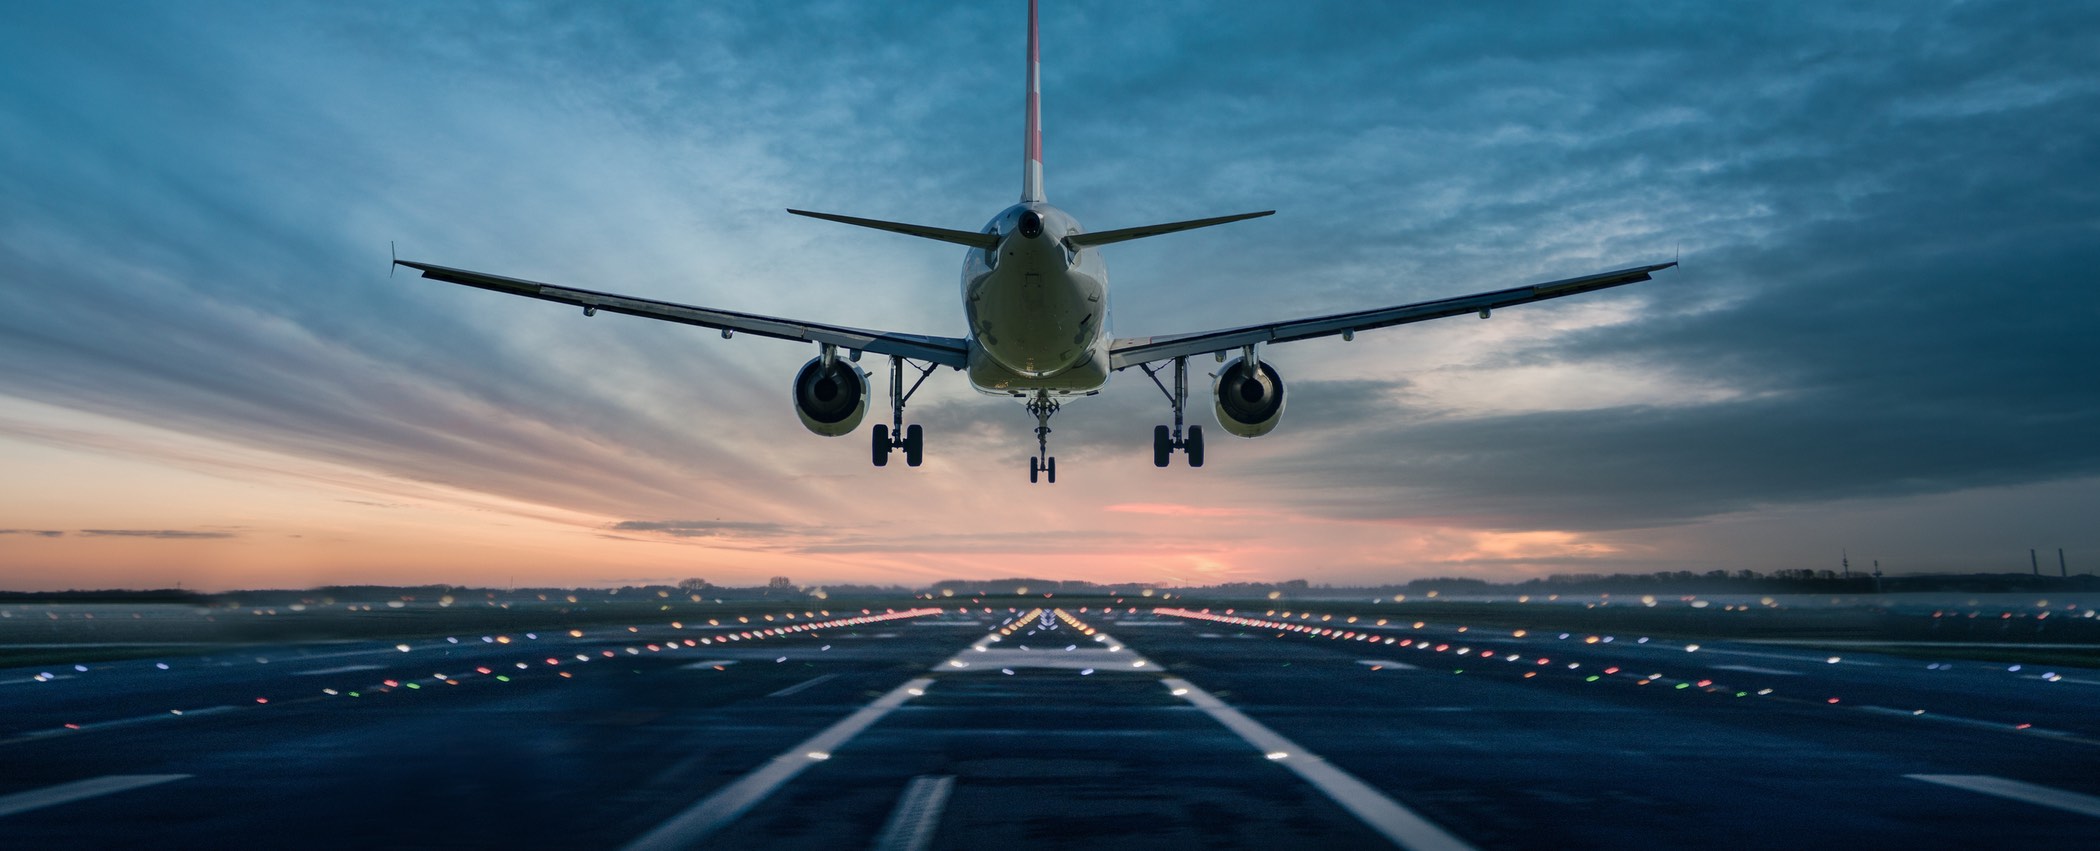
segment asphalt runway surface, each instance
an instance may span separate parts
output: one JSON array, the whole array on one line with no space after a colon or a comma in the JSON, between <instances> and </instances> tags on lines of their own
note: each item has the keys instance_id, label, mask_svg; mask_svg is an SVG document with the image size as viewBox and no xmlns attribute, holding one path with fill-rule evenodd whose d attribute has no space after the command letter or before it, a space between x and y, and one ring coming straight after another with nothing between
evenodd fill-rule
<instances>
[{"instance_id":1,"label":"asphalt runway surface","mask_svg":"<svg viewBox=\"0 0 2100 851\"><path fill-rule=\"evenodd\" d=\"M335 643L0 671L0 846L15 848L393 847L400 848L1594 848L1660 847L1801 848L2090 847L2100 821L2100 671L1843 654L1780 646L1371 621L1100 608L960 614L953 608L849 624L823 618L721 627L655 624L407 641Z\"/></svg>"}]
</instances>

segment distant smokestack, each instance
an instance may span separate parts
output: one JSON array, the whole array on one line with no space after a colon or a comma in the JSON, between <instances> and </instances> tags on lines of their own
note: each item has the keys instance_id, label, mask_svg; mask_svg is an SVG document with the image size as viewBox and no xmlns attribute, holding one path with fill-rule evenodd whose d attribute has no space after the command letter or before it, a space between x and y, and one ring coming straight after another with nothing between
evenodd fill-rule
<instances>
[{"instance_id":1,"label":"distant smokestack","mask_svg":"<svg viewBox=\"0 0 2100 851\"><path fill-rule=\"evenodd\" d=\"M2068 577L2067 569L2063 549L2060 547L2058 551L2060 575L2063 579Z\"/></svg>"},{"instance_id":2,"label":"distant smokestack","mask_svg":"<svg viewBox=\"0 0 2100 851\"><path fill-rule=\"evenodd\" d=\"M2031 567L2034 576L2039 576L2038 562L2035 549L2031 547L2030 552Z\"/></svg>"}]
</instances>

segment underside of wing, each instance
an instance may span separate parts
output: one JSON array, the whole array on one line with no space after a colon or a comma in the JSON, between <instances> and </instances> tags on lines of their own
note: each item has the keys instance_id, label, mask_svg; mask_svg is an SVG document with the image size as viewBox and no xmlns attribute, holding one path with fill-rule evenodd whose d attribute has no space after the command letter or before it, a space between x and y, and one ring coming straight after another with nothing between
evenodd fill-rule
<instances>
[{"instance_id":1,"label":"underside of wing","mask_svg":"<svg viewBox=\"0 0 2100 851\"><path fill-rule=\"evenodd\" d=\"M419 270L425 278L582 307L587 315L603 311L717 329L727 334L744 333L780 339L812 342L883 355L892 355L957 368L967 366L968 344L967 339L877 331L693 306L560 286L411 261L395 261L398 265Z\"/></svg>"},{"instance_id":2,"label":"underside of wing","mask_svg":"<svg viewBox=\"0 0 2100 851\"><path fill-rule=\"evenodd\" d=\"M1214 352L1221 352L1261 343L1283 342L1333 336L1451 316L1476 313L1650 280L1652 273L1677 265L1672 262L1618 270L1563 280L1425 302L1189 334L1117 339L1110 344L1110 368L1118 370L1144 363Z\"/></svg>"}]
</instances>

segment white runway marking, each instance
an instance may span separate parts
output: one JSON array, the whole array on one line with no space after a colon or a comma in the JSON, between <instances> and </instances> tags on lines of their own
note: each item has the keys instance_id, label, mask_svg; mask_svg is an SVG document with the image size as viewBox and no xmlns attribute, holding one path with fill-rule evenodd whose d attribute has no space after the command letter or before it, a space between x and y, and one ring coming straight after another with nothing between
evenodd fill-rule
<instances>
[{"instance_id":1,"label":"white runway marking","mask_svg":"<svg viewBox=\"0 0 2100 851\"><path fill-rule=\"evenodd\" d=\"M1396 845L1411 851L1472 851L1470 845L1315 754L1309 752L1185 680L1167 677L1161 683L1211 716L1274 761L1280 762Z\"/></svg>"},{"instance_id":2,"label":"white runway marking","mask_svg":"<svg viewBox=\"0 0 2100 851\"><path fill-rule=\"evenodd\" d=\"M727 660L718 659L714 660L708 660L681 665L680 669L712 669L718 666L726 666L738 664L736 660Z\"/></svg>"},{"instance_id":3,"label":"white runway marking","mask_svg":"<svg viewBox=\"0 0 2100 851\"><path fill-rule=\"evenodd\" d=\"M1993 776L1981 775L1938 775L1912 774L1904 776L1913 779L2049 807L2092 817L2100 818L2100 798Z\"/></svg>"},{"instance_id":4,"label":"white runway marking","mask_svg":"<svg viewBox=\"0 0 2100 851\"><path fill-rule=\"evenodd\" d=\"M1800 672L1743 665L1715 665L1710 667L1716 670L1725 670L1777 676L1800 676Z\"/></svg>"},{"instance_id":5,"label":"white runway marking","mask_svg":"<svg viewBox=\"0 0 2100 851\"><path fill-rule=\"evenodd\" d=\"M1795 655L1708 647L1700 650L1700 654L1723 654L1787 660L1807 664L1828 664L1827 656L1814 658ZM1845 659L1841 664L1858 666L1881 667L1883 663ZM1843 642L1816 642L1816 646L1837 646ZM1743 643L1755 644L1778 643L1784 642L1769 642L1754 640L1744 640Z\"/></svg>"},{"instance_id":6,"label":"white runway marking","mask_svg":"<svg viewBox=\"0 0 2100 851\"><path fill-rule=\"evenodd\" d=\"M379 670L383 666L364 664L359 664L296 672L292 676L315 676L371 670Z\"/></svg>"},{"instance_id":7,"label":"white runway marking","mask_svg":"<svg viewBox=\"0 0 2100 851\"><path fill-rule=\"evenodd\" d=\"M1379 660L1359 660L1358 664L1371 667L1375 669L1394 670L1417 670L1416 666L1398 661L1381 659Z\"/></svg>"},{"instance_id":8,"label":"white runway marking","mask_svg":"<svg viewBox=\"0 0 2100 851\"><path fill-rule=\"evenodd\" d=\"M0 685L10 685L46 682L60 680L74 679L76 677L71 674L62 674L45 678L31 677L6 680L0 680Z\"/></svg>"},{"instance_id":9,"label":"white runway marking","mask_svg":"<svg viewBox=\"0 0 2100 851\"><path fill-rule=\"evenodd\" d=\"M837 673L827 673L778 690L767 695L767 697L782 697L792 695L816 686L839 676Z\"/></svg>"},{"instance_id":10,"label":"white runway marking","mask_svg":"<svg viewBox=\"0 0 2100 851\"><path fill-rule=\"evenodd\" d=\"M929 677L911 680L805 741L780 754L761 767L712 794L625 847L627 851L652 851L690 848L740 816L812 764L829 758L834 750L933 683Z\"/></svg>"},{"instance_id":11,"label":"white runway marking","mask_svg":"<svg viewBox=\"0 0 2100 851\"><path fill-rule=\"evenodd\" d=\"M0 797L0 817L182 779L190 777L186 774L167 774L163 775L109 775Z\"/></svg>"},{"instance_id":12,"label":"white runway marking","mask_svg":"<svg viewBox=\"0 0 2100 851\"><path fill-rule=\"evenodd\" d=\"M989 634L932 670L950 673L962 671L987 672L1027 668L1069 669L1082 671L1161 672L1163 668L1139 655L1105 633L1097 631L1091 639L1070 647L1054 645L1035 648L1016 642L1011 648L1000 646L1000 636Z\"/></svg>"},{"instance_id":13,"label":"white runway marking","mask_svg":"<svg viewBox=\"0 0 2100 851\"><path fill-rule=\"evenodd\" d=\"M923 851L930 845L941 814L954 783L953 776L922 776L916 778L907 786L890 818L873 845L873 851Z\"/></svg>"}]
</instances>

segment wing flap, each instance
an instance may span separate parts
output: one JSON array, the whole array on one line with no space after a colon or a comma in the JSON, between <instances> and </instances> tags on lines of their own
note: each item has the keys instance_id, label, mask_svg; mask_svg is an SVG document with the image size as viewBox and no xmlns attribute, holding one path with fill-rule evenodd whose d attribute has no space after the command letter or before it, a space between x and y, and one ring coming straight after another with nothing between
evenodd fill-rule
<instances>
[{"instance_id":1,"label":"wing flap","mask_svg":"<svg viewBox=\"0 0 2100 851\"><path fill-rule=\"evenodd\" d=\"M1116 369L1177 357L1225 351L1259 343L1294 341L1374 329L1518 305L1650 280L1652 273L1678 265L1672 262L1631 268L1562 280L1412 304L1188 334L1114 340L1110 347L1110 367Z\"/></svg>"},{"instance_id":2,"label":"wing flap","mask_svg":"<svg viewBox=\"0 0 2100 851\"><path fill-rule=\"evenodd\" d=\"M965 339L868 330L687 305L567 287L399 259L396 264L420 271L425 278L603 311L780 339L821 343L859 351L910 358L957 368L967 366L968 343Z\"/></svg>"}]
</instances>

